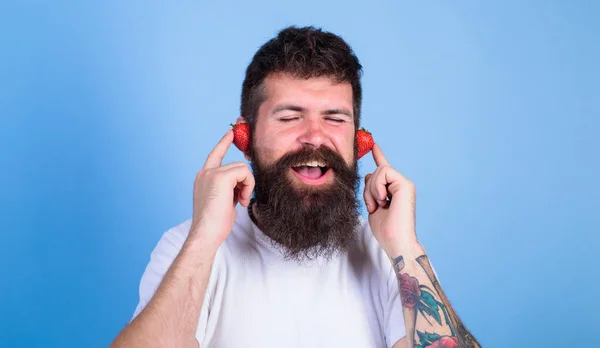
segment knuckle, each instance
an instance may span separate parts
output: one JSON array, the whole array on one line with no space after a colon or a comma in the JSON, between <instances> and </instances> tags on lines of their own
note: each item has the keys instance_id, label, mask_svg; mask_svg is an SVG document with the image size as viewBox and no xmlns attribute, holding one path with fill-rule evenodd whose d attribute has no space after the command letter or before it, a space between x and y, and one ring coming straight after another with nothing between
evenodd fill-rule
<instances>
[{"instance_id":1,"label":"knuckle","mask_svg":"<svg viewBox=\"0 0 600 348\"><path fill-rule=\"evenodd\" d=\"M208 176L209 178L211 174L211 170L209 169L204 169L200 171L199 171L196 176L196 181L200 181L199 182L207 180Z\"/></svg>"},{"instance_id":2,"label":"knuckle","mask_svg":"<svg viewBox=\"0 0 600 348\"><path fill-rule=\"evenodd\" d=\"M241 168L250 170L248 164L244 162L238 161L239 162L234 162L230 165L234 168Z\"/></svg>"},{"instance_id":3,"label":"knuckle","mask_svg":"<svg viewBox=\"0 0 600 348\"><path fill-rule=\"evenodd\" d=\"M243 169L246 171L251 172L251 170L248 164L246 163L242 163L243 165Z\"/></svg>"},{"instance_id":4,"label":"knuckle","mask_svg":"<svg viewBox=\"0 0 600 348\"><path fill-rule=\"evenodd\" d=\"M206 180L208 180L212 181L217 180L222 176L220 171L215 170L213 169L209 169L211 170L206 170L204 176Z\"/></svg>"},{"instance_id":5,"label":"knuckle","mask_svg":"<svg viewBox=\"0 0 600 348\"><path fill-rule=\"evenodd\" d=\"M203 175L206 176L210 176L214 175L215 171L212 167L211 169L208 169L204 170L204 171Z\"/></svg>"}]
</instances>

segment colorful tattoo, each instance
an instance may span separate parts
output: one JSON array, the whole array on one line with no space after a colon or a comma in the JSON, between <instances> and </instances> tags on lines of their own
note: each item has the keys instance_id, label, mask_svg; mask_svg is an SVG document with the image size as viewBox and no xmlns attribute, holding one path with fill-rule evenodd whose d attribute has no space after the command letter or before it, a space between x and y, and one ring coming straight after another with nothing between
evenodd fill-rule
<instances>
[{"instance_id":1,"label":"colorful tattoo","mask_svg":"<svg viewBox=\"0 0 600 348\"><path fill-rule=\"evenodd\" d=\"M408 343L410 348L477 348L481 347L475 338L465 328L447 299L435 275L426 255L422 255L415 260L425 272L433 288L420 284L417 278L401 272L405 266L404 258L400 256L392 260L399 284L401 300L405 319ZM417 318L421 318L430 325L421 328L417 328ZM450 330L450 335L441 335L435 331L446 331ZM434 332L423 332L425 328Z\"/></svg>"}]
</instances>

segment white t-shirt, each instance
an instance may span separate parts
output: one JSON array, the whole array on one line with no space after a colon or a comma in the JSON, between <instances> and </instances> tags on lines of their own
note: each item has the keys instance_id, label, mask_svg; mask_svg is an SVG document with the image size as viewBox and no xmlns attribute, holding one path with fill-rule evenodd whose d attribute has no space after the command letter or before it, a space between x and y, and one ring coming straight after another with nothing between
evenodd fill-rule
<instances>
[{"instance_id":1,"label":"white t-shirt","mask_svg":"<svg viewBox=\"0 0 600 348\"><path fill-rule=\"evenodd\" d=\"M391 263L371 233L368 222L361 218L361 241L347 253L339 253L329 260L319 259L301 264L295 261L284 261L280 252L250 219L246 208L239 205L236 209L236 221L230 234L220 247L216 255L200 315L196 337L201 347L391 347L406 334L397 281ZM137 316L151 299L172 262L179 252L188 234L191 224L189 220L165 232L153 251L140 283L140 300L133 317Z\"/></svg>"}]
</instances>

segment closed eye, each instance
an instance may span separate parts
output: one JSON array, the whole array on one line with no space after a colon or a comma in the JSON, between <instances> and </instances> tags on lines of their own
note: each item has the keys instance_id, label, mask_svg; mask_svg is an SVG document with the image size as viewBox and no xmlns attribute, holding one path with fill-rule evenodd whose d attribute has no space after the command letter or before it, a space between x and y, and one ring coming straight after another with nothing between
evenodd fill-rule
<instances>
[{"instance_id":1,"label":"closed eye","mask_svg":"<svg viewBox=\"0 0 600 348\"><path fill-rule=\"evenodd\" d=\"M291 117L289 118L280 118L279 120L283 122L289 122L295 120L299 119L297 118L299 117Z\"/></svg>"},{"instance_id":2,"label":"closed eye","mask_svg":"<svg viewBox=\"0 0 600 348\"><path fill-rule=\"evenodd\" d=\"M328 118L326 119L336 123L341 123L345 122L345 120L336 118Z\"/></svg>"}]
</instances>

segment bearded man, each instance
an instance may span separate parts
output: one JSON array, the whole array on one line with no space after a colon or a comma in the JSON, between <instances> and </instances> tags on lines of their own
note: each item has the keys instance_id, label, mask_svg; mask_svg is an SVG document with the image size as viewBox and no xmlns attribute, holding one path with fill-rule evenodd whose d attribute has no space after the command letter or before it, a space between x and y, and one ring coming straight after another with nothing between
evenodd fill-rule
<instances>
[{"instance_id":1,"label":"bearded man","mask_svg":"<svg viewBox=\"0 0 600 348\"><path fill-rule=\"evenodd\" d=\"M364 201L369 215L366 221L360 216L359 177L357 163L356 132L360 125L362 67L349 45L337 35L311 27L288 27L259 49L248 67L242 89L241 114L236 123L249 123L252 142L246 158L251 164L251 170L245 162L222 164L223 157L235 138L230 129L208 156L194 183L193 218L165 232L154 251L140 283L140 300L132 320L113 342L114 347L479 347L478 343L465 328L446 298L415 232L415 186L390 165L377 143L371 151L378 169L365 177Z\"/></svg>"}]
</instances>

